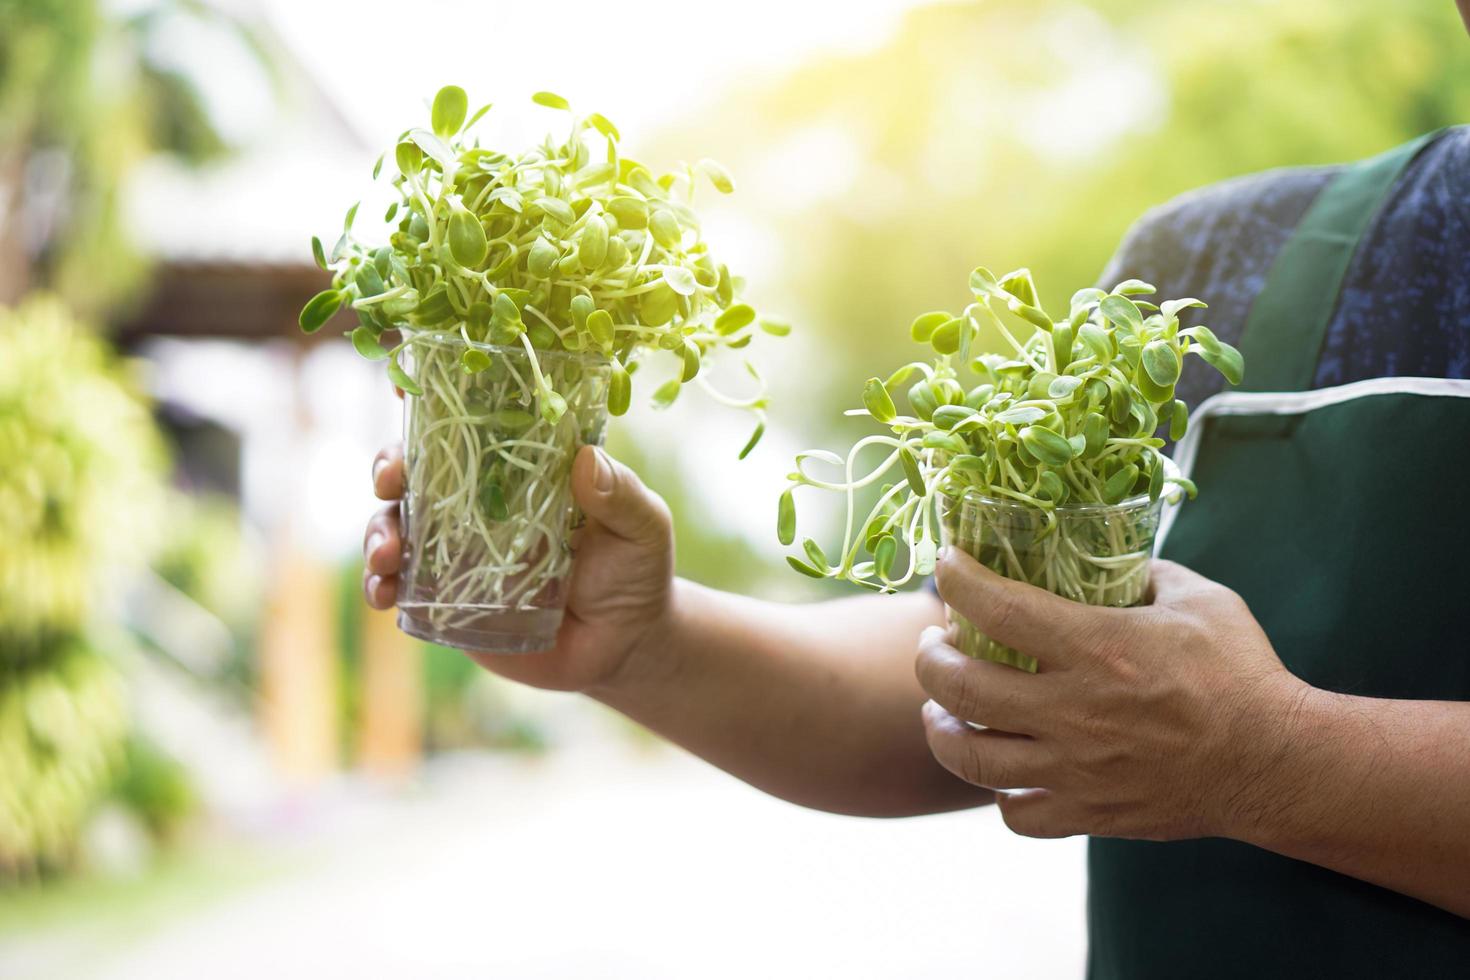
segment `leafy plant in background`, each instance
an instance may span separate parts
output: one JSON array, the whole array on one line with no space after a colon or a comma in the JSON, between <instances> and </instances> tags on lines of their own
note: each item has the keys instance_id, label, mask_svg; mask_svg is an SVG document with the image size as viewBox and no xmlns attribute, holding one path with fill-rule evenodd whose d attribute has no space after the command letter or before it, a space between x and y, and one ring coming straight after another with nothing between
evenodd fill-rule
<instances>
[{"instance_id":1,"label":"leafy plant in background","mask_svg":"<svg viewBox=\"0 0 1470 980\"><path fill-rule=\"evenodd\" d=\"M1130 279L1108 291L1088 287L1073 294L1067 316L1055 321L1043 308L1029 269L998 277L979 267L969 277L974 300L958 315L936 310L912 321L911 338L932 348L935 359L908 363L885 379L871 378L863 390L863 408L848 414L867 415L889 430L859 440L845 458L818 449L801 454L778 506L778 535L783 544L794 543L796 531L795 489L810 487L844 494L848 507L842 544L833 559L811 537L802 542L806 558L788 557L793 568L815 578L837 577L884 593L932 571L943 526L952 540L999 573L1096 605L1133 605L1144 597L1153 531L1117 509L1136 497L1155 504L1170 483L1194 495L1193 483L1169 471L1158 430L1165 425L1174 440L1185 434L1189 410L1174 394L1185 356L1195 355L1238 384L1244 368L1240 354L1202 325L1181 328L1179 313L1205 304L1193 298L1150 303L1151 285ZM1010 355L971 353L982 326L998 332L1011 346ZM861 522L857 518L855 492L878 483L896 473ZM809 460L842 467L841 479L826 479L808 472ZM879 464L859 475L859 457L870 448L883 453ZM907 414L900 414L892 392L906 386Z\"/></svg>"},{"instance_id":2,"label":"leafy plant in background","mask_svg":"<svg viewBox=\"0 0 1470 980\"><path fill-rule=\"evenodd\" d=\"M159 154L190 165L212 161L229 151L172 39L180 28L240 47L261 67L261 82L278 82L266 41L251 20L207 0L144 0L119 6L90 0L0 0L0 183L0 303L11 302L32 289L44 288L62 295L71 307L91 316L115 312L115 304L132 298L145 284L147 261L137 250L137 231L126 212L126 179L137 165Z\"/></svg>"},{"instance_id":3,"label":"leafy plant in background","mask_svg":"<svg viewBox=\"0 0 1470 980\"><path fill-rule=\"evenodd\" d=\"M46 660L19 670L8 664L0 674L0 770L6 777L0 781L0 876L27 877L41 871L65 867L74 860L78 838L93 807L107 795L121 767L129 725L126 698L117 672L80 639L67 639L48 647Z\"/></svg>"},{"instance_id":4,"label":"leafy plant in background","mask_svg":"<svg viewBox=\"0 0 1470 980\"><path fill-rule=\"evenodd\" d=\"M109 789L129 726L118 675L94 649L89 630L100 600L146 557L147 543L157 536L161 521L163 450L146 407L123 370L110 359L104 347L53 298L34 298L15 310L0 310L0 456L0 512L7 520L8 543L0 552L0 773L0 870L21 875L67 862L87 812Z\"/></svg>"},{"instance_id":5,"label":"leafy plant in background","mask_svg":"<svg viewBox=\"0 0 1470 980\"><path fill-rule=\"evenodd\" d=\"M618 128L601 114L571 115L570 132L514 154L482 146L468 134L490 106L469 115L465 91L448 85L433 100L430 129L409 129L393 149L395 200L383 218L394 225L385 245L364 244L353 232L356 206L349 210L343 234L329 251L313 239L316 261L333 272L332 286L309 300L300 316L302 329L313 333L345 305L358 316L351 341L366 358L387 359L389 376L411 399L407 438L410 512L416 492L427 501L409 523L410 551L424 557L436 604L479 601L519 609L566 573L567 466L576 443L601 439L601 407L618 416L629 408L633 375L646 353L663 352L676 373L652 394L657 407L672 405L685 384L696 383L719 402L754 413L756 428L740 455L747 455L764 431L766 401L762 391L740 399L716 391L704 367L717 350L745 348L759 329L780 336L790 329L740 301L741 282L702 242L693 202L701 184L729 194L734 186L724 169L709 159L660 176L620 153ZM544 91L534 97L541 106L570 113L566 100ZM395 329L400 340L386 349L384 335Z\"/></svg>"},{"instance_id":6,"label":"leafy plant in background","mask_svg":"<svg viewBox=\"0 0 1470 980\"><path fill-rule=\"evenodd\" d=\"M0 456L0 513L5 515L11 541L0 555L0 662L13 663L44 652L45 637L75 633L85 626L100 589L112 581L118 568L137 567L146 556L139 554L162 532L162 476L166 462L163 447L135 383L109 355L104 346L54 298L37 297L13 310L0 309Z\"/></svg>"}]
</instances>

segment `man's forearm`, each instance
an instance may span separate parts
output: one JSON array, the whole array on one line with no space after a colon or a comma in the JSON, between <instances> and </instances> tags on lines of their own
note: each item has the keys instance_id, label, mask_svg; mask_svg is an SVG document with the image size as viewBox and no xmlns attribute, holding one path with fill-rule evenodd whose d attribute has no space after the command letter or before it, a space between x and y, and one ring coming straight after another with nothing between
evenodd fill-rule
<instances>
[{"instance_id":1,"label":"man's forearm","mask_svg":"<svg viewBox=\"0 0 1470 980\"><path fill-rule=\"evenodd\" d=\"M954 778L936 762L927 748L919 709L926 698L913 675L913 651L922 627L942 620L942 605L930 595L872 596L801 606L764 602L710 590L682 580L676 583L669 627L649 641L658 647L633 658L612 683L588 693L681 746L769 793L806 806L859 815L892 816L952 810L990 801L991 794Z\"/></svg>"},{"instance_id":2,"label":"man's forearm","mask_svg":"<svg viewBox=\"0 0 1470 980\"><path fill-rule=\"evenodd\" d=\"M1239 838L1287 856L1317 864L1420 899L1464 917L1470 917L1470 725L1470 703L1392 700L1355 697L1306 688L1284 730L1287 734L1274 764L1240 814Z\"/></svg>"}]
</instances>

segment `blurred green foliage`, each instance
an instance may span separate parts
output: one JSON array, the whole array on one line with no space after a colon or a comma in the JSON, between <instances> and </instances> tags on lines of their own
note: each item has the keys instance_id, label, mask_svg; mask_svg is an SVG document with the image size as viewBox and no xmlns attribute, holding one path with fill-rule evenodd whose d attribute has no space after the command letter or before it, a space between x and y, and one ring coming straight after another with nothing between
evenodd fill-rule
<instances>
[{"instance_id":1,"label":"blurred green foliage","mask_svg":"<svg viewBox=\"0 0 1470 980\"><path fill-rule=\"evenodd\" d=\"M0 664L0 794L0 881L8 877L25 878L69 866L75 859L78 840L88 815L110 788L122 756L129 720L122 682L110 665L80 639L69 639L48 647L47 658L21 667Z\"/></svg>"},{"instance_id":2,"label":"blurred green foliage","mask_svg":"<svg viewBox=\"0 0 1470 980\"><path fill-rule=\"evenodd\" d=\"M182 765L146 738L135 735L126 742L120 773L112 792L113 798L138 817L155 840L166 842L177 836L199 807L199 800L190 776Z\"/></svg>"},{"instance_id":3,"label":"blurred green foliage","mask_svg":"<svg viewBox=\"0 0 1470 980\"><path fill-rule=\"evenodd\" d=\"M906 326L919 312L960 306L969 269L1032 267L1052 306L1094 282L1131 223L1149 208L1193 187L1266 168L1360 159L1439 126L1470 121L1470 41L1451 0L1091 0L980 0L916 8L888 41L867 51L825 57L732 89L716 104L670 127L650 155L660 164L693 146L714 154L735 174L740 226L757 229L766 261L750 270L753 299L788 314L798 331L791 339L801 369L774 378L773 418L805 446L845 446L860 430L839 411L858 405L863 379L913 356ZM791 576L769 553L759 565L719 559L728 542L695 529L681 539L681 563L708 571L710 584L732 584L751 575ZM677 499L675 513L693 512L699 503ZM777 486L768 488L774 529Z\"/></svg>"},{"instance_id":4,"label":"blurred green foliage","mask_svg":"<svg viewBox=\"0 0 1470 980\"><path fill-rule=\"evenodd\" d=\"M10 266L0 278L0 301L28 288L44 287L62 295L75 309L98 320L135 296L145 283L146 265L129 230L124 191L128 174L149 155L164 154L194 164L219 158L227 150L194 79L180 69L170 31L184 21L235 36L268 72L271 59L252 25L207 2L195 0L151 0L119 5L90 0L0 0L0 243L0 260Z\"/></svg>"},{"instance_id":5,"label":"blurred green foliage","mask_svg":"<svg viewBox=\"0 0 1470 980\"><path fill-rule=\"evenodd\" d=\"M111 785L130 723L121 681L102 653L95 650L93 627L128 573L140 569L161 530L165 452L129 371L53 297L36 296L14 310L0 309L0 508L7 536L0 553L0 855L0 875L30 875L70 864L84 820Z\"/></svg>"},{"instance_id":6,"label":"blurred green foliage","mask_svg":"<svg viewBox=\"0 0 1470 980\"><path fill-rule=\"evenodd\" d=\"M101 589L119 586L119 571L140 568L161 534L165 453L131 364L121 362L54 297L36 296L11 310L0 307L0 455L0 515L4 516L8 538L0 553L0 664L43 656L49 638L80 633L94 612Z\"/></svg>"},{"instance_id":7,"label":"blurred green foliage","mask_svg":"<svg viewBox=\"0 0 1470 980\"><path fill-rule=\"evenodd\" d=\"M1126 229L1143 211L1189 188L1271 167L1339 161L1367 156L1434 127L1470 120L1470 43L1451 0L1294 0L1290 4L1260 0L985 0L917 8L890 41L871 51L813 61L770 83L735 89L710 111L672 126L659 151L708 146L742 182L735 201L749 223L770 230L780 258L753 286L801 314L798 327L821 335L834 361L816 374L832 378L850 403L873 364L888 365L907 351L906 325L918 312L958 304L970 268L1030 266L1047 289L1043 301L1061 305L1076 287L1092 284ZM787 401L784 423L802 426L820 413ZM783 176L816 193L809 201L781 196ZM784 148L811 149L800 158L810 177L791 174Z\"/></svg>"}]
</instances>

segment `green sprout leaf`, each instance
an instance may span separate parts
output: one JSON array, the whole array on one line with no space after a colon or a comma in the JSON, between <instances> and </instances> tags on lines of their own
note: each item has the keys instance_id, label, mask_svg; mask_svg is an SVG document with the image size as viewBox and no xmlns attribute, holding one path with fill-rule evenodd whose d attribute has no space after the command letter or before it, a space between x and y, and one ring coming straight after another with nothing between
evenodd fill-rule
<instances>
[{"instance_id":1,"label":"green sprout leaf","mask_svg":"<svg viewBox=\"0 0 1470 980\"><path fill-rule=\"evenodd\" d=\"M416 144L407 140L398 143L395 148L395 161L401 174L406 177L417 176L423 164L423 152Z\"/></svg>"},{"instance_id":2,"label":"green sprout leaf","mask_svg":"<svg viewBox=\"0 0 1470 980\"><path fill-rule=\"evenodd\" d=\"M671 379L660 386L655 392L653 398L653 407L657 410L664 410L671 406L677 398L681 390L681 382L677 379Z\"/></svg>"},{"instance_id":3,"label":"green sprout leaf","mask_svg":"<svg viewBox=\"0 0 1470 980\"><path fill-rule=\"evenodd\" d=\"M756 318L755 309L745 304L737 304L726 309L719 314L714 323L715 331L723 336L729 336L751 324Z\"/></svg>"},{"instance_id":4,"label":"green sprout leaf","mask_svg":"<svg viewBox=\"0 0 1470 980\"><path fill-rule=\"evenodd\" d=\"M682 239L682 232L677 219L671 211L664 209L657 209L650 214L648 227L658 244L668 249L678 249Z\"/></svg>"},{"instance_id":5,"label":"green sprout leaf","mask_svg":"<svg viewBox=\"0 0 1470 980\"><path fill-rule=\"evenodd\" d=\"M694 275L689 269L679 266L668 266L663 271L663 278L666 285L673 291L682 296L692 296L698 291L698 285Z\"/></svg>"},{"instance_id":6,"label":"green sprout leaf","mask_svg":"<svg viewBox=\"0 0 1470 980\"><path fill-rule=\"evenodd\" d=\"M913 340L920 343L929 343L938 327L954 318L950 313L943 311L932 311L915 318L910 327L910 335Z\"/></svg>"},{"instance_id":7,"label":"green sprout leaf","mask_svg":"<svg viewBox=\"0 0 1470 980\"><path fill-rule=\"evenodd\" d=\"M381 345L371 329L361 325L351 330L350 339L356 351L362 356L370 360L381 360L388 357L388 352Z\"/></svg>"},{"instance_id":8,"label":"green sprout leaf","mask_svg":"<svg viewBox=\"0 0 1470 980\"><path fill-rule=\"evenodd\" d=\"M319 237L313 236L311 240L311 245L314 261L321 270L327 270L328 266L322 243Z\"/></svg>"},{"instance_id":9,"label":"green sprout leaf","mask_svg":"<svg viewBox=\"0 0 1470 980\"><path fill-rule=\"evenodd\" d=\"M1176 399L1172 404L1170 415L1169 438L1174 441L1181 439L1186 434L1188 423L1188 408L1184 402Z\"/></svg>"},{"instance_id":10,"label":"green sprout leaf","mask_svg":"<svg viewBox=\"0 0 1470 980\"><path fill-rule=\"evenodd\" d=\"M615 360L611 367L608 386L608 409L610 414L614 416L621 416L625 414L630 406L631 396L631 379L626 369Z\"/></svg>"},{"instance_id":11,"label":"green sprout leaf","mask_svg":"<svg viewBox=\"0 0 1470 980\"><path fill-rule=\"evenodd\" d=\"M825 554L815 540L806 537L803 542L803 550L812 566L824 573L830 570L830 564Z\"/></svg>"},{"instance_id":12,"label":"green sprout leaf","mask_svg":"<svg viewBox=\"0 0 1470 980\"><path fill-rule=\"evenodd\" d=\"M782 493L779 502L777 524L777 534L780 544L789 546L794 541L796 529L796 513L794 501L793 490L789 488Z\"/></svg>"},{"instance_id":13,"label":"green sprout leaf","mask_svg":"<svg viewBox=\"0 0 1470 980\"><path fill-rule=\"evenodd\" d=\"M755 427L751 435L738 454L738 458L742 460L746 458L755 448L763 436L766 428L765 422L762 418Z\"/></svg>"},{"instance_id":14,"label":"green sprout leaf","mask_svg":"<svg viewBox=\"0 0 1470 980\"><path fill-rule=\"evenodd\" d=\"M1120 326L1125 326L1135 331L1142 328L1142 315L1137 305L1125 297L1118 295L1108 295L1100 301L1099 308L1103 315L1112 322Z\"/></svg>"},{"instance_id":15,"label":"green sprout leaf","mask_svg":"<svg viewBox=\"0 0 1470 980\"><path fill-rule=\"evenodd\" d=\"M602 114L594 112L588 115L587 121L604 136L614 141L620 140L620 133L616 126Z\"/></svg>"},{"instance_id":16,"label":"green sprout leaf","mask_svg":"<svg viewBox=\"0 0 1470 980\"><path fill-rule=\"evenodd\" d=\"M463 129L467 130L475 125L492 107L492 103L486 103L478 109L475 112L464 125Z\"/></svg>"},{"instance_id":17,"label":"green sprout leaf","mask_svg":"<svg viewBox=\"0 0 1470 980\"><path fill-rule=\"evenodd\" d=\"M305 304L299 316L299 325L303 332L310 334L318 330L340 309L345 297L339 290L329 289L318 293Z\"/></svg>"},{"instance_id":18,"label":"green sprout leaf","mask_svg":"<svg viewBox=\"0 0 1470 980\"><path fill-rule=\"evenodd\" d=\"M702 160L696 165L696 169L703 173L713 186L722 194L729 194L734 192L734 182L724 167L714 160L706 158Z\"/></svg>"},{"instance_id":19,"label":"green sprout leaf","mask_svg":"<svg viewBox=\"0 0 1470 980\"><path fill-rule=\"evenodd\" d=\"M424 392L420 386L401 368L396 359L389 359L387 370L390 379L398 388L410 395L422 396Z\"/></svg>"},{"instance_id":20,"label":"green sprout leaf","mask_svg":"<svg viewBox=\"0 0 1470 980\"><path fill-rule=\"evenodd\" d=\"M811 566L792 556L787 556L787 562L793 569L802 574L815 579L825 579L828 574Z\"/></svg>"},{"instance_id":21,"label":"green sprout leaf","mask_svg":"<svg viewBox=\"0 0 1470 980\"><path fill-rule=\"evenodd\" d=\"M1179 378L1181 365L1179 356L1172 344L1155 339L1144 346L1141 357L1141 363L1149 378L1162 389L1172 387Z\"/></svg>"},{"instance_id":22,"label":"green sprout leaf","mask_svg":"<svg viewBox=\"0 0 1470 980\"><path fill-rule=\"evenodd\" d=\"M1019 436L1022 443L1033 456L1050 466L1063 466L1071 460L1073 453L1068 440L1053 430L1041 425L1030 425L1020 431Z\"/></svg>"},{"instance_id":23,"label":"green sprout leaf","mask_svg":"<svg viewBox=\"0 0 1470 980\"><path fill-rule=\"evenodd\" d=\"M873 548L875 574L886 583L891 580L892 571L897 552L897 541L892 534L884 534L878 538Z\"/></svg>"},{"instance_id":24,"label":"green sprout leaf","mask_svg":"<svg viewBox=\"0 0 1470 980\"><path fill-rule=\"evenodd\" d=\"M1129 279L1119 283L1111 290L1111 294L1124 296L1139 295L1149 295L1156 292L1155 286L1138 279Z\"/></svg>"},{"instance_id":25,"label":"green sprout leaf","mask_svg":"<svg viewBox=\"0 0 1470 980\"><path fill-rule=\"evenodd\" d=\"M1047 417L1049 411L1036 406L1018 406L999 413L995 417L996 421L1004 424L1020 426L1027 425L1038 422Z\"/></svg>"},{"instance_id":26,"label":"green sprout leaf","mask_svg":"<svg viewBox=\"0 0 1470 980\"><path fill-rule=\"evenodd\" d=\"M873 417L880 422L891 422L896 416L896 409L893 401L887 389L879 378L870 378L865 384L863 394L863 401L866 408Z\"/></svg>"},{"instance_id":27,"label":"green sprout leaf","mask_svg":"<svg viewBox=\"0 0 1470 980\"><path fill-rule=\"evenodd\" d=\"M440 89L433 100L431 111L432 130L441 138L447 140L459 132L464 122L468 106L467 94L459 86L449 85Z\"/></svg>"},{"instance_id":28,"label":"green sprout leaf","mask_svg":"<svg viewBox=\"0 0 1470 980\"><path fill-rule=\"evenodd\" d=\"M916 458L912 452L906 445L899 449L899 459L910 490L915 494L921 497L927 495L927 488L925 484Z\"/></svg>"},{"instance_id":29,"label":"green sprout leaf","mask_svg":"<svg viewBox=\"0 0 1470 980\"><path fill-rule=\"evenodd\" d=\"M698 375L701 365L701 359L698 347L689 338L684 338L680 350L680 354L682 362L682 370L680 378L681 384L691 381Z\"/></svg>"},{"instance_id":30,"label":"green sprout leaf","mask_svg":"<svg viewBox=\"0 0 1470 980\"><path fill-rule=\"evenodd\" d=\"M533 94L532 101L539 105L557 110L570 111L570 105L568 101L560 95L547 91L541 91Z\"/></svg>"},{"instance_id":31,"label":"green sprout leaf","mask_svg":"<svg viewBox=\"0 0 1470 980\"><path fill-rule=\"evenodd\" d=\"M475 269L484 262L488 252L488 243L485 232L478 219L461 205L453 211L449 220L448 237L451 254L456 262L468 269Z\"/></svg>"},{"instance_id":32,"label":"green sprout leaf","mask_svg":"<svg viewBox=\"0 0 1470 980\"><path fill-rule=\"evenodd\" d=\"M1203 345L1196 351L1201 358L1219 371L1231 385L1238 385L1243 381L1244 367L1243 359L1237 349L1227 344L1217 341L1218 349L1213 351L1204 348Z\"/></svg>"},{"instance_id":33,"label":"green sprout leaf","mask_svg":"<svg viewBox=\"0 0 1470 980\"><path fill-rule=\"evenodd\" d=\"M609 232L605 221L600 215L589 215L578 239L578 253L584 268L594 270L602 265L607 255ZM676 269L688 277L688 281L692 284L694 280L693 274L683 267L673 266L668 268Z\"/></svg>"},{"instance_id":34,"label":"green sprout leaf","mask_svg":"<svg viewBox=\"0 0 1470 980\"><path fill-rule=\"evenodd\" d=\"M1103 492L1104 501L1108 503L1118 503L1128 496L1138 479L1140 468L1136 463L1130 463L1108 478L1104 485Z\"/></svg>"},{"instance_id":35,"label":"green sprout leaf","mask_svg":"<svg viewBox=\"0 0 1470 980\"><path fill-rule=\"evenodd\" d=\"M469 348L461 356L461 369L468 374L477 374L489 369L492 363L488 354L481 350L474 348Z\"/></svg>"},{"instance_id":36,"label":"green sprout leaf","mask_svg":"<svg viewBox=\"0 0 1470 980\"><path fill-rule=\"evenodd\" d=\"M587 316L586 323L588 331L596 342L605 349L610 348L614 342L615 334L614 324L611 315L605 310L596 310Z\"/></svg>"}]
</instances>

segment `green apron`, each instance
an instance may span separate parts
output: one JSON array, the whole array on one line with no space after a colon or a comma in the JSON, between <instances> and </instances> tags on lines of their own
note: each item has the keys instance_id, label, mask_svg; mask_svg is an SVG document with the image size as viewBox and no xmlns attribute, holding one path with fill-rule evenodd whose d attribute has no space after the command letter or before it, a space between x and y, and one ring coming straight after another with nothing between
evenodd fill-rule
<instances>
[{"instance_id":1,"label":"green apron","mask_svg":"<svg viewBox=\"0 0 1470 980\"><path fill-rule=\"evenodd\" d=\"M1163 537L1161 554L1239 592L1292 672L1317 687L1359 696L1470 701L1470 380L1383 378L1311 391L1322 341L1354 250L1408 162L1436 133L1388 153L1346 168L1320 193L1274 264L1241 337L1249 390L1228 391L1200 405L1175 460L1201 487L1200 497L1179 509ZM1093 980L1149 980L1153 978L1470 978L1470 921L1371 884L1224 838L1167 843L1093 838L1089 845L1089 977Z\"/></svg>"}]
</instances>

